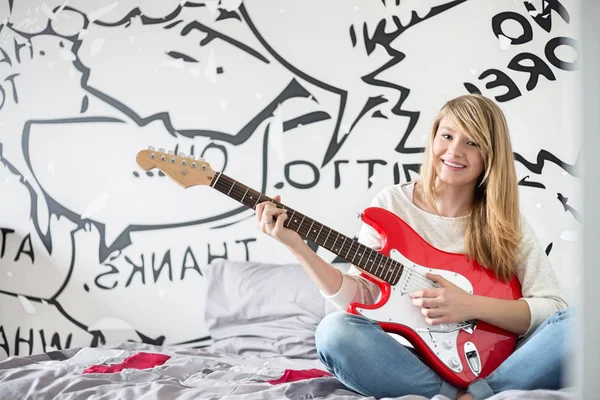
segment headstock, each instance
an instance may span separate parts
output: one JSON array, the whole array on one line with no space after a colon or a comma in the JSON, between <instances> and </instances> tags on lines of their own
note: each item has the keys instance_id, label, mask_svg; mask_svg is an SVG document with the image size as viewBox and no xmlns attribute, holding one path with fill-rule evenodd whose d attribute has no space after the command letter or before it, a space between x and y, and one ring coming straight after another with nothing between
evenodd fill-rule
<instances>
[{"instance_id":1,"label":"headstock","mask_svg":"<svg viewBox=\"0 0 600 400\"><path fill-rule=\"evenodd\" d=\"M178 153L176 156L173 151L166 152L161 147L157 150L150 146L147 150L141 150L136 157L136 162L142 169L146 171L157 168L183 187L187 188L198 185L210 185L215 174L209 164L201 158L197 160L192 156L187 156L183 153Z\"/></svg>"}]
</instances>

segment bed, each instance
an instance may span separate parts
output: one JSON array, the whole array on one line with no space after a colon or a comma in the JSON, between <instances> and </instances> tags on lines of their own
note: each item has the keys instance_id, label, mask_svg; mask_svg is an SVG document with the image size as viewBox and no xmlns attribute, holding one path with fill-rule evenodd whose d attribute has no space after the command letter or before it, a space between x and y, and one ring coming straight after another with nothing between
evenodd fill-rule
<instances>
[{"instance_id":1,"label":"bed","mask_svg":"<svg viewBox=\"0 0 600 400\"><path fill-rule=\"evenodd\" d=\"M219 260L212 263L205 269L205 276L209 281L205 317L212 341L207 347L157 346L134 342L115 343L100 347L83 347L59 350L23 357L14 356L0 362L0 399L250 399L366 399L348 389L327 372L317 357L314 341L314 331L318 323L327 313L335 311L307 278L299 265L277 265ZM509 391L495 395L492 399L574 399L570 390L554 391ZM404 400L424 400L422 396L412 395L397 398ZM448 400L439 394L434 400Z\"/></svg>"}]
</instances>

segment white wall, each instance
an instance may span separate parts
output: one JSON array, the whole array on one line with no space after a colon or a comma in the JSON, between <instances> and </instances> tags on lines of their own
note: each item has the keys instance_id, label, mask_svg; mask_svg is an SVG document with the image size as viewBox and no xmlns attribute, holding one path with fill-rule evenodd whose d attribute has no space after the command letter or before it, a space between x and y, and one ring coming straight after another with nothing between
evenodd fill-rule
<instances>
[{"instance_id":1,"label":"white wall","mask_svg":"<svg viewBox=\"0 0 600 400\"><path fill-rule=\"evenodd\" d=\"M524 211L535 229L568 293L579 279L573 264L581 225L580 135L572 125L578 111L574 100L578 81L576 0L560 0L560 13L533 0L529 10L523 2L494 0L387 2L359 1L224 1L190 2L166 1L68 1L5 1L0 1L0 233L0 356L130 339L158 343L205 342L208 334L203 319L205 281L202 272L214 257L271 262L294 261L281 245L257 232L253 213L209 187L181 188L166 177L140 171L134 155L149 145L200 155L232 177L269 195L281 194L285 203L350 236L360 228L356 216L382 187L414 178L433 116L445 100L476 89L497 100L506 113L511 128ZM329 261L334 255L318 250Z\"/></svg>"},{"instance_id":2,"label":"white wall","mask_svg":"<svg viewBox=\"0 0 600 400\"><path fill-rule=\"evenodd\" d=\"M598 206L600 199L600 160L597 155L600 151L600 139L597 132L600 122L600 57L598 20L600 19L600 4L594 0L581 1L581 14L582 60L581 110L584 150L584 164L585 171L583 179L584 193L583 207L585 216L584 226L582 283L578 297L578 333L575 337L577 350L573 372L575 376L574 381L578 386L577 397L583 399L589 399L597 397L600 387L597 372L600 368L600 342L597 337L600 330L600 311L597 305L598 297L598 283L600 276L598 265L600 250L598 243L600 239L600 214Z\"/></svg>"}]
</instances>

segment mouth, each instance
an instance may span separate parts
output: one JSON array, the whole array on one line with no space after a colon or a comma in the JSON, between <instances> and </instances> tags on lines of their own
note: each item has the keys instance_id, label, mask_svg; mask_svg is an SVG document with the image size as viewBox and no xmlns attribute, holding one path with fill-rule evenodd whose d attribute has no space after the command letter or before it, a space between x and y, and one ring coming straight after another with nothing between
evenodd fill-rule
<instances>
[{"instance_id":1,"label":"mouth","mask_svg":"<svg viewBox=\"0 0 600 400\"><path fill-rule=\"evenodd\" d=\"M463 169L467 167L465 165L442 159L441 158L442 163L451 168L456 169Z\"/></svg>"}]
</instances>

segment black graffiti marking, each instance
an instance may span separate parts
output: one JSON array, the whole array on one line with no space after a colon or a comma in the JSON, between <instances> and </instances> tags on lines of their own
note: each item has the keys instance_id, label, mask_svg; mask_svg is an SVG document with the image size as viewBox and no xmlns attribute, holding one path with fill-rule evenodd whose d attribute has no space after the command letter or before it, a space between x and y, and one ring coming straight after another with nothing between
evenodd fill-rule
<instances>
[{"instance_id":1,"label":"black graffiti marking","mask_svg":"<svg viewBox=\"0 0 600 400\"><path fill-rule=\"evenodd\" d=\"M574 62L569 62L561 60L557 57L556 52L556 48L562 45L566 45L572 48L577 52L578 45L577 41L571 38L567 37L557 37L552 39L546 44L545 49L545 55L549 62L557 68L567 71L574 71L579 69L579 58L577 57Z\"/></svg>"},{"instance_id":2,"label":"black graffiti marking","mask_svg":"<svg viewBox=\"0 0 600 400\"><path fill-rule=\"evenodd\" d=\"M511 45L518 45L530 42L533 38L533 31L531 25L523 15L515 12L510 12L502 12L496 15L492 19L492 28L494 35L498 38L502 35L511 39ZM519 37L513 38L505 34L502 28L502 24L507 20L511 20L518 23L522 27L523 33Z\"/></svg>"},{"instance_id":3,"label":"black graffiti marking","mask_svg":"<svg viewBox=\"0 0 600 400\"><path fill-rule=\"evenodd\" d=\"M383 114L382 114L380 110L376 110L372 115L372 118L377 118L388 119L388 117Z\"/></svg>"},{"instance_id":4,"label":"black graffiti marking","mask_svg":"<svg viewBox=\"0 0 600 400\"><path fill-rule=\"evenodd\" d=\"M2 294L13 297L18 298L18 296L22 296L31 302L43 304L44 302L49 305L55 307L60 314L78 328L85 332L90 334L92 338L90 346L95 347L106 344L106 340L104 334L98 330L89 330L89 327L82 323L74 319L71 315L66 312L58 300L56 300L57 293L49 299L45 299L23 294L23 295L16 293L0 290L0 294ZM73 266L71 262L69 273L69 277ZM70 235L73 239L73 234ZM74 248L72 252L75 252Z\"/></svg>"},{"instance_id":5,"label":"black graffiti marking","mask_svg":"<svg viewBox=\"0 0 600 400\"><path fill-rule=\"evenodd\" d=\"M521 92L514 81L505 73L497 69L492 68L485 71L477 78L480 80L484 79L491 75L492 75L496 78L492 81L486 83L485 87L489 89L497 88L502 86L508 89L508 91L501 95L495 96L495 99L499 102L504 102L509 101L521 96Z\"/></svg>"},{"instance_id":6,"label":"black graffiti marking","mask_svg":"<svg viewBox=\"0 0 600 400\"><path fill-rule=\"evenodd\" d=\"M172 28L178 25L184 21L182 20L178 20L174 22L163 27L163 29L167 30Z\"/></svg>"},{"instance_id":7,"label":"black graffiti marking","mask_svg":"<svg viewBox=\"0 0 600 400\"><path fill-rule=\"evenodd\" d=\"M13 26L11 22L7 23L10 29L28 39L38 35L47 35L56 36L72 42L72 51L76 58L73 63L77 70L82 73L81 86L87 92L126 115L139 126L145 126L157 120L162 122L166 130L173 136L180 134L187 137L201 136L237 145L241 144L248 140L259 125L271 116L278 105L289 99L299 97L315 97L294 79L288 85L281 94L235 135L231 135L223 132L195 129L187 129L177 130L173 126L168 112L160 112L143 118L126 105L112 97L88 85L89 78L91 70L83 65L79 59L78 53L83 41L78 39L77 35L65 36L54 31L50 21L42 32L34 34L20 31ZM237 42L199 23L191 23L186 29L199 29L211 34L215 38L217 37L224 40L228 43ZM182 11L180 6L171 16L158 19L141 19L145 24L163 23L169 20L175 12ZM88 18L85 14L74 8L67 6L63 9L80 14L84 20L83 29L87 30L90 23ZM118 26L128 21L127 17L116 23L103 23L97 20L94 24L109 26ZM253 50L249 54L254 55L268 63L267 59ZM131 17L140 12L137 8L130 12ZM241 50L246 48L243 44ZM187 2L186 5L193 6Z\"/></svg>"},{"instance_id":8,"label":"black graffiti marking","mask_svg":"<svg viewBox=\"0 0 600 400\"><path fill-rule=\"evenodd\" d=\"M376 165L387 165L387 162L384 160L357 160L358 165L359 164L367 164L368 166L368 176L367 180L368 184L367 188L371 188L372 184L370 180L374 173L375 164Z\"/></svg>"},{"instance_id":9,"label":"black graffiti marking","mask_svg":"<svg viewBox=\"0 0 600 400\"><path fill-rule=\"evenodd\" d=\"M535 188L546 189L545 185L544 184L540 182L534 182L526 180L529 179L529 175L528 175L524 177L518 182L518 185L526 187L531 187Z\"/></svg>"},{"instance_id":10,"label":"black graffiti marking","mask_svg":"<svg viewBox=\"0 0 600 400\"><path fill-rule=\"evenodd\" d=\"M200 41L200 46L204 46L216 39L220 39L232 45L263 62L269 64L269 60L257 51L250 47L205 25L197 21L192 21L181 30L181 36L186 36L193 30L198 30L206 34L206 37Z\"/></svg>"},{"instance_id":11,"label":"black graffiti marking","mask_svg":"<svg viewBox=\"0 0 600 400\"><path fill-rule=\"evenodd\" d=\"M244 205L235 209L213 216L202 219L163 225L129 225L110 245L106 245L105 224L94 220L89 220L96 228L100 234L99 256L100 262L104 262L109 255L131 245L130 232L173 228L210 223L236 215L247 210ZM64 124L94 122L124 122L117 119L105 117L78 117L72 118L49 120L31 120L26 122L22 139L25 160L34 177L37 182L31 163L28 143L32 125L39 124ZM81 228L85 222L81 218L80 214L73 212L54 200L40 185L41 190L49 208L49 215L65 216L73 221L77 221ZM28 185L32 201L31 216L38 234L47 250L51 253L52 245L51 232L44 234L40 227L40 222L37 215L37 193ZM264 193L266 189L266 184L268 144L268 124L265 132L262 151L263 157L262 186L260 191ZM2 147L0 143L0 160L2 159L1 154ZM2 160L6 164L10 165L6 160Z\"/></svg>"},{"instance_id":12,"label":"black graffiti marking","mask_svg":"<svg viewBox=\"0 0 600 400\"><path fill-rule=\"evenodd\" d=\"M171 21L177 17L178 17L181 12L185 6L180 4L179 4L176 9L166 16L155 18L149 17L143 14L139 8L137 7L133 9L125 16L120 20L116 22L106 22L99 20L95 20L94 24L105 27L117 27L123 25L126 27L130 26L132 19L139 17L143 25L148 25L159 24ZM70 11L80 12L83 16L83 13L79 11L68 6L64 8ZM52 11L54 12L58 9L56 8Z\"/></svg>"},{"instance_id":13,"label":"black graffiti marking","mask_svg":"<svg viewBox=\"0 0 600 400\"><path fill-rule=\"evenodd\" d=\"M22 62L21 61L20 56L20 51L23 47L27 47L27 43L19 44L14 37L15 55L18 63ZM33 45L29 41L30 45L29 47L30 53L30 57L33 58Z\"/></svg>"},{"instance_id":14,"label":"black graffiti marking","mask_svg":"<svg viewBox=\"0 0 600 400\"><path fill-rule=\"evenodd\" d=\"M139 331L135 330L136 333L143 343L152 345L157 346L162 346L164 343L165 339L166 339L164 335L162 335L154 339L148 336L143 334Z\"/></svg>"},{"instance_id":15,"label":"black graffiti marking","mask_svg":"<svg viewBox=\"0 0 600 400\"><path fill-rule=\"evenodd\" d=\"M174 51L170 51L166 54L175 59L181 59L185 62L198 63L199 61L192 57L182 53Z\"/></svg>"},{"instance_id":16,"label":"black graffiti marking","mask_svg":"<svg viewBox=\"0 0 600 400\"><path fill-rule=\"evenodd\" d=\"M1 46L0 48L0 52L2 53L3 57L0 61L0 63L4 63L2 62L8 63L12 68L12 61L10 57Z\"/></svg>"},{"instance_id":17,"label":"black graffiti marking","mask_svg":"<svg viewBox=\"0 0 600 400\"><path fill-rule=\"evenodd\" d=\"M420 163L418 164L403 164L403 173L404 171L405 181L407 182L411 181L413 178L410 173L411 171L417 174L421 173L420 172L421 165ZM400 181L398 164L397 162L394 166L394 183L396 184L400 183Z\"/></svg>"},{"instance_id":18,"label":"black graffiti marking","mask_svg":"<svg viewBox=\"0 0 600 400\"><path fill-rule=\"evenodd\" d=\"M162 258L153 251L149 256L142 253L134 260L126 254L123 258L121 264L111 262L102 264L102 266L107 268L94 278L94 283L96 287L104 291L109 290L113 290L120 286L120 281L119 277L122 276L126 283L121 287L126 288L130 287L135 279L142 285L159 283L161 276L165 276L169 283L174 281L174 268L179 272L178 281L184 281L189 270L194 270L200 277L205 276L192 249L189 245L181 258L181 262L177 264L173 262L171 248L165 251ZM205 265L210 264L213 260L218 258L229 259L228 254L228 246L227 242L223 242L224 254L216 254L211 251L211 243L207 243L207 260ZM241 244L244 249L246 262L250 260L250 252L249 243L255 242L257 238L248 238L235 240L235 244ZM150 279L147 282L146 276L152 274ZM131 272L127 274L123 271L127 269ZM139 279L135 277L139 275Z\"/></svg>"},{"instance_id":19,"label":"black graffiti marking","mask_svg":"<svg viewBox=\"0 0 600 400\"><path fill-rule=\"evenodd\" d=\"M514 57L509 64L508 68L517 71L529 73L529 79L525 87L530 91L536 88L540 74L550 81L555 81L556 79L551 69L540 57L527 52L523 52ZM530 42L533 38L533 29L531 24L523 15L513 12L502 12L492 17L492 29L497 39L502 35L506 37L502 29L503 22L510 20L519 24L523 33L517 38L510 38L513 45L519 45ZM568 37L557 37L549 40L544 47L544 54L548 62L556 68L567 71L576 71L579 67L578 57L572 62L559 59L555 50L562 45L571 46L577 53L578 49L577 41ZM477 79L481 80L492 74L497 78L485 85L488 89L503 86L508 90L503 95L495 96L496 101L503 102L512 100L522 95L516 83L506 74L496 69L490 69L483 72ZM532 18L549 33L551 28L550 11L554 8L568 24L570 20L567 10L557 0L553 0L549 9L544 2L544 12ZM469 93L482 93L477 87L470 83L462 83ZM529 2L525 1L525 5L529 12L536 10ZM534 63L532 67L519 63L524 60L528 60Z\"/></svg>"},{"instance_id":20,"label":"black graffiti marking","mask_svg":"<svg viewBox=\"0 0 600 400\"><path fill-rule=\"evenodd\" d=\"M346 164L350 162L347 160L337 160L335 161L334 162L334 186L336 189L339 188L340 184L341 184L341 180L339 168L339 164Z\"/></svg>"},{"instance_id":21,"label":"black graffiti marking","mask_svg":"<svg viewBox=\"0 0 600 400\"><path fill-rule=\"evenodd\" d=\"M208 260L207 264L211 264L213 260L218 259L223 259L227 260L228 258L228 254L227 243L223 242L224 252L224 253L220 255L211 253L211 250L210 243L208 243Z\"/></svg>"},{"instance_id":22,"label":"black graffiti marking","mask_svg":"<svg viewBox=\"0 0 600 400\"><path fill-rule=\"evenodd\" d=\"M542 0L542 11L538 14L532 17L536 23L548 33L552 30L552 16L551 11L553 10L557 12L560 16L567 24L570 23L570 16L566 8L557 0ZM529 13L537 11L534 5L527 1L523 1L524 5Z\"/></svg>"},{"instance_id":23,"label":"black graffiti marking","mask_svg":"<svg viewBox=\"0 0 600 400\"><path fill-rule=\"evenodd\" d=\"M22 354L32 355L34 348L34 333L32 328L29 329L29 339L25 339L21 337L21 328L20 326L16 328L14 351L13 355L18 356ZM52 334L49 345L59 350L70 348L72 339L72 333L67 334L64 345L64 347L59 333L56 332ZM4 329L4 325L0 325L0 337L2 338L2 342L0 342L0 348L3 348L7 355L11 355L10 348ZM41 342L42 352L50 356L49 350L46 337L47 336L46 332L43 328L38 330L39 339ZM21 353L20 349L22 343L27 343L29 346L29 351L26 353Z\"/></svg>"},{"instance_id":24,"label":"black graffiti marking","mask_svg":"<svg viewBox=\"0 0 600 400\"><path fill-rule=\"evenodd\" d=\"M206 342L212 339L211 336L206 336L195 339L193 339L186 341L175 344L177 345L188 345L197 343Z\"/></svg>"},{"instance_id":25,"label":"black graffiti marking","mask_svg":"<svg viewBox=\"0 0 600 400\"><path fill-rule=\"evenodd\" d=\"M82 113L82 114L86 112L89 106L89 100L87 95L85 95L82 99L82 103L80 113Z\"/></svg>"},{"instance_id":26,"label":"black graffiti marking","mask_svg":"<svg viewBox=\"0 0 600 400\"><path fill-rule=\"evenodd\" d=\"M308 161L300 160L289 162L284 166L284 174L287 182L291 184L294 188L301 189L309 189L315 186L319 182L320 176L320 171L315 165ZM291 174L291 167L298 165L303 165L309 167L312 172L312 180L307 183L300 183L292 179Z\"/></svg>"},{"instance_id":27,"label":"black graffiti marking","mask_svg":"<svg viewBox=\"0 0 600 400\"><path fill-rule=\"evenodd\" d=\"M240 21L241 22L242 20L240 15L235 11L234 10L230 11L224 10L226 9L219 8L219 15L216 20L216 21L220 21L230 19L235 19Z\"/></svg>"},{"instance_id":28,"label":"black graffiti marking","mask_svg":"<svg viewBox=\"0 0 600 400\"><path fill-rule=\"evenodd\" d=\"M474 94L482 94L480 90L474 85L468 82L464 82L463 84L465 88L469 93Z\"/></svg>"},{"instance_id":29,"label":"black graffiti marking","mask_svg":"<svg viewBox=\"0 0 600 400\"><path fill-rule=\"evenodd\" d=\"M403 26L397 16L393 17L397 29L389 33L385 32L386 20L381 20L371 38L368 38L366 23L364 27L366 51L368 56L378 44L384 47L392 59L381 67L362 78L366 83L398 90L400 94L397 104L393 106L392 111L397 115L404 116L410 119L407 129L395 151L406 153L416 153L423 152L424 148L406 148L405 144L418 119L419 113L417 112L403 110L402 106L409 93L408 89L396 84L375 79L378 74L394 66L406 56L402 53L394 49L391 44L398 36L411 27L462 3L467 0L457 0L446 4L433 7L427 16L421 18L415 13L407 26ZM273 49L260 33L254 24L245 6L242 4L239 9L244 21L265 49L279 62L291 72L314 85L320 88L336 94L341 98L335 128L321 166L322 168L329 163L341 148L350 132L344 134L338 142L338 137L348 95L347 91L333 86L317 79L300 70L285 59ZM361 113L368 112L369 100ZM357 123L360 118L356 118L353 125Z\"/></svg>"},{"instance_id":30,"label":"black graffiti marking","mask_svg":"<svg viewBox=\"0 0 600 400\"><path fill-rule=\"evenodd\" d=\"M552 249L553 245L552 241L547 247L545 250L546 255L549 256L550 253Z\"/></svg>"},{"instance_id":31,"label":"black graffiti marking","mask_svg":"<svg viewBox=\"0 0 600 400\"><path fill-rule=\"evenodd\" d=\"M354 25L351 25L350 28L350 37L352 45L352 47L355 47L357 43L357 39L355 30Z\"/></svg>"},{"instance_id":32,"label":"black graffiti marking","mask_svg":"<svg viewBox=\"0 0 600 400\"><path fill-rule=\"evenodd\" d=\"M530 73L528 81L525 88L529 91L533 90L537 85L540 74L550 81L555 81L556 78L549 66L539 57L534 54L525 52L519 54L512 59L508 65L508 68L517 71ZM532 62L533 66L524 65L519 62L524 60L528 60Z\"/></svg>"},{"instance_id":33,"label":"black graffiti marking","mask_svg":"<svg viewBox=\"0 0 600 400\"><path fill-rule=\"evenodd\" d=\"M527 169L534 173L539 175L542 174L543 168L546 161L551 162L557 165L574 177L580 177L579 159L578 157L574 165L568 164L564 162L554 155L546 150L541 149L538 153L536 163L530 162L518 153L514 152L514 159L524 165Z\"/></svg>"},{"instance_id":34,"label":"black graffiti marking","mask_svg":"<svg viewBox=\"0 0 600 400\"><path fill-rule=\"evenodd\" d=\"M569 205L567 204L568 200L568 198L563 196L561 193L557 193L557 197L559 201L560 201L564 208L565 212L571 212L571 213L576 220L581 223L582 219L580 213L575 209Z\"/></svg>"},{"instance_id":35,"label":"black graffiti marking","mask_svg":"<svg viewBox=\"0 0 600 400\"><path fill-rule=\"evenodd\" d=\"M331 118L329 114L325 112L321 111L315 111L284 121L283 124L283 131L285 132L300 126L307 125L318 122L330 119Z\"/></svg>"}]
</instances>

